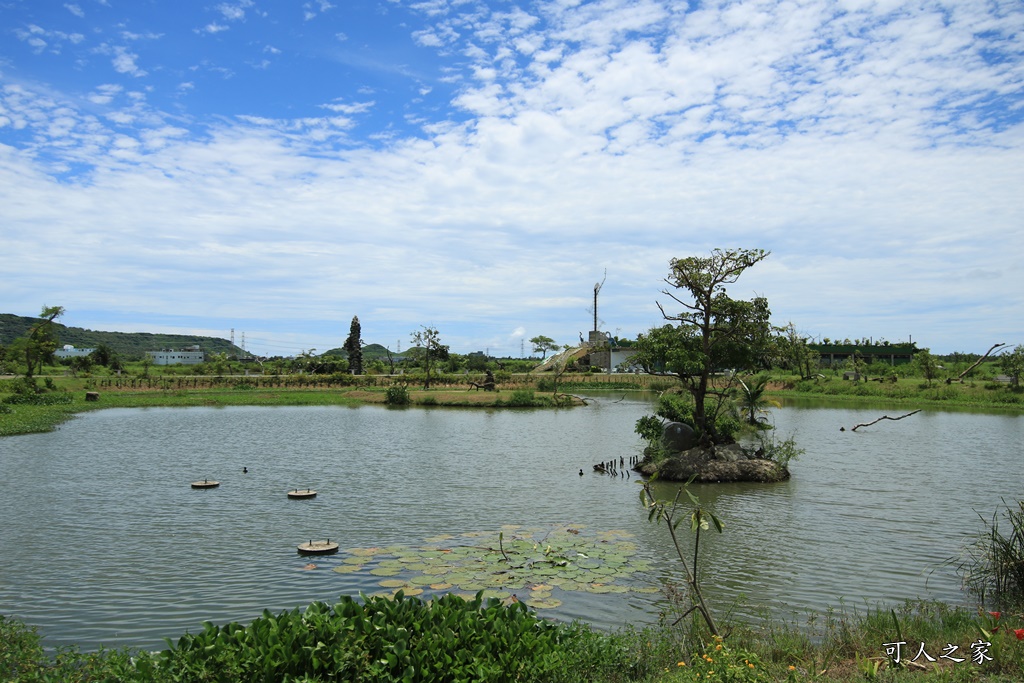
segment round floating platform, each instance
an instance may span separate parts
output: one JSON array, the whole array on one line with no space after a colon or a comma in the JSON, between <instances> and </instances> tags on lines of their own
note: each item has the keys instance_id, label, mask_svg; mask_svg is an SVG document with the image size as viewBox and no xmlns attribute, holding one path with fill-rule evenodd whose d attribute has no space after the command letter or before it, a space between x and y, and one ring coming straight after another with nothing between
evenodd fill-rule
<instances>
[{"instance_id":1,"label":"round floating platform","mask_svg":"<svg viewBox=\"0 0 1024 683\"><path fill-rule=\"evenodd\" d=\"M325 541L311 541L297 545L298 553L306 555L320 554L320 555L337 553L340 545L336 542L331 542L329 539Z\"/></svg>"},{"instance_id":2,"label":"round floating platform","mask_svg":"<svg viewBox=\"0 0 1024 683\"><path fill-rule=\"evenodd\" d=\"M294 499L305 499L314 498L317 494L317 490L308 489L299 489L288 491L288 497Z\"/></svg>"},{"instance_id":3,"label":"round floating platform","mask_svg":"<svg viewBox=\"0 0 1024 683\"><path fill-rule=\"evenodd\" d=\"M210 480L203 480L199 481L191 482L191 487L194 489L204 489L215 488L220 485L220 481Z\"/></svg>"}]
</instances>

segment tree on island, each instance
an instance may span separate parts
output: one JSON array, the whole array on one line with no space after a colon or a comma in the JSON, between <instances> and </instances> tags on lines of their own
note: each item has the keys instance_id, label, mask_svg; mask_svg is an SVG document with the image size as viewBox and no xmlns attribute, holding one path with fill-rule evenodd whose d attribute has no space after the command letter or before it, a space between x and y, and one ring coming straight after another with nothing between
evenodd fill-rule
<instances>
[{"instance_id":1,"label":"tree on island","mask_svg":"<svg viewBox=\"0 0 1024 683\"><path fill-rule=\"evenodd\" d=\"M725 291L725 286L735 283L743 272L766 258L771 253L760 249L715 250L706 257L690 257L670 260L670 274L664 281L671 287L661 291L684 309L678 313L668 313L661 303L657 304L664 318L672 323L639 336L635 361L650 372L659 369L677 375L693 399L693 427L703 440L718 443L722 441L716 429L716 420L728 401L734 383L731 375L723 384L711 381L716 372L748 370L758 367L768 355L772 344L772 331L769 321L770 312L766 298L756 297L749 301L732 299Z\"/></svg>"},{"instance_id":2,"label":"tree on island","mask_svg":"<svg viewBox=\"0 0 1024 683\"><path fill-rule=\"evenodd\" d=\"M533 352L542 352L542 360L546 359L546 351L557 351L561 347L551 338L546 336L540 335L529 340L533 347Z\"/></svg>"},{"instance_id":3,"label":"tree on island","mask_svg":"<svg viewBox=\"0 0 1024 683\"><path fill-rule=\"evenodd\" d=\"M349 335L344 344L343 348L347 354L350 372L355 375L363 375L362 352L361 326L358 317L354 316L351 322Z\"/></svg>"}]
</instances>

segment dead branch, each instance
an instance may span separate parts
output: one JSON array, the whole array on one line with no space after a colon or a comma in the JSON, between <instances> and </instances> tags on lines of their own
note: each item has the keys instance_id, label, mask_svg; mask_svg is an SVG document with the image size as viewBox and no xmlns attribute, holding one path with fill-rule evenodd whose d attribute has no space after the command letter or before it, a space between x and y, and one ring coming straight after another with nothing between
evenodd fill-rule
<instances>
[{"instance_id":1,"label":"dead branch","mask_svg":"<svg viewBox=\"0 0 1024 683\"><path fill-rule=\"evenodd\" d=\"M968 368L958 375L956 381L962 382L965 376L979 365L995 350L1006 345L1005 343L996 343L987 352Z\"/></svg>"},{"instance_id":2,"label":"dead branch","mask_svg":"<svg viewBox=\"0 0 1024 683\"><path fill-rule=\"evenodd\" d=\"M871 422L859 424L853 427L851 431L855 431L859 428L873 425L883 420L890 420L894 421L901 420L919 412L923 409L919 409L895 418L885 415Z\"/></svg>"}]
</instances>

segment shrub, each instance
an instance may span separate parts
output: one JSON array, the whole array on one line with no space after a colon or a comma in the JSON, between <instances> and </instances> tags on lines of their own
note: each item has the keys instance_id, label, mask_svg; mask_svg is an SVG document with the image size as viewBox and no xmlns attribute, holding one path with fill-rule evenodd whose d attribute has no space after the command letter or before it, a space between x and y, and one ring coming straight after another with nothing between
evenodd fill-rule
<instances>
[{"instance_id":1,"label":"shrub","mask_svg":"<svg viewBox=\"0 0 1024 683\"><path fill-rule=\"evenodd\" d=\"M796 459L806 451L796 446L795 437L791 435L785 439L781 440L777 440L773 432L770 438L762 434L760 438L760 444L764 458L775 461L782 468L786 468L789 462Z\"/></svg>"},{"instance_id":2,"label":"shrub","mask_svg":"<svg viewBox=\"0 0 1024 683\"><path fill-rule=\"evenodd\" d=\"M391 385L385 391L385 403L389 405L409 405L411 401L406 385Z\"/></svg>"},{"instance_id":3,"label":"shrub","mask_svg":"<svg viewBox=\"0 0 1024 683\"><path fill-rule=\"evenodd\" d=\"M536 405L534 391L526 389L514 390L506 404L511 407L532 407Z\"/></svg>"},{"instance_id":4,"label":"shrub","mask_svg":"<svg viewBox=\"0 0 1024 683\"><path fill-rule=\"evenodd\" d=\"M565 626L536 617L520 602L506 606L494 598L484 602L479 592L473 601L447 594L428 603L398 592L392 600L381 596L366 598L360 603L344 595L337 604L313 603L302 613L298 609L274 615L267 611L247 627L234 623L219 628L207 622L203 632L182 637L176 645L139 664L141 669L188 674L190 680L292 680L315 675L316 680L375 681L497 681L562 679L565 672L583 664L574 660L572 645L587 638L587 629ZM606 665L619 668L627 665L625 655Z\"/></svg>"},{"instance_id":5,"label":"shrub","mask_svg":"<svg viewBox=\"0 0 1024 683\"><path fill-rule=\"evenodd\" d=\"M732 411L723 410L719 414L715 422L715 428L719 438L726 442L731 442L735 440L735 436L744 428L742 424Z\"/></svg>"},{"instance_id":6,"label":"shrub","mask_svg":"<svg viewBox=\"0 0 1024 683\"><path fill-rule=\"evenodd\" d=\"M73 396L69 393L62 392L58 393L29 394L25 393L13 394L3 399L3 403L14 405L34 405L47 406L54 405L69 404L73 402Z\"/></svg>"},{"instance_id":7,"label":"shrub","mask_svg":"<svg viewBox=\"0 0 1024 683\"><path fill-rule=\"evenodd\" d=\"M419 399L418 404L424 406L437 406L438 404L436 397L428 395L423 397Z\"/></svg>"},{"instance_id":8,"label":"shrub","mask_svg":"<svg viewBox=\"0 0 1024 683\"><path fill-rule=\"evenodd\" d=\"M693 403L689 396L675 393L668 393L663 395L659 398L656 410L656 414L671 422L681 422L693 426Z\"/></svg>"},{"instance_id":9,"label":"shrub","mask_svg":"<svg viewBox=\"0 0 1024 683\"><path fill-rule=\"evenodd\" d=\"M650 445L655 446L659 444L664 428L663 421L657 417L652 415L645 415L636 421L634 431Z\"/></svg>"}]
</instances>

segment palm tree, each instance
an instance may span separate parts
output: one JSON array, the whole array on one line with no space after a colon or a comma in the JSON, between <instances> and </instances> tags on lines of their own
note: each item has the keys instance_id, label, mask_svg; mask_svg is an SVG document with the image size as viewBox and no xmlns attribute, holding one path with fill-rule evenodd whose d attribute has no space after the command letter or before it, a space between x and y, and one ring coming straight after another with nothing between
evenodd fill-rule
<instances>
[{"instance_id":1,"label":"palm tree","mask_svg":"<svg viewBox=\"0 0 1024 683\"><path fill-rule=\"evenodd\" d=\"M770 379L769 375L764 374L753 377L749 385L738 378L741 388L738 403L745 416L748 423L752 425L760 425L764 419L758 416L762 414L767 414L769 407L780 407L776 401L769 399L764 395Z\"/></svg>"}]
</instances>

